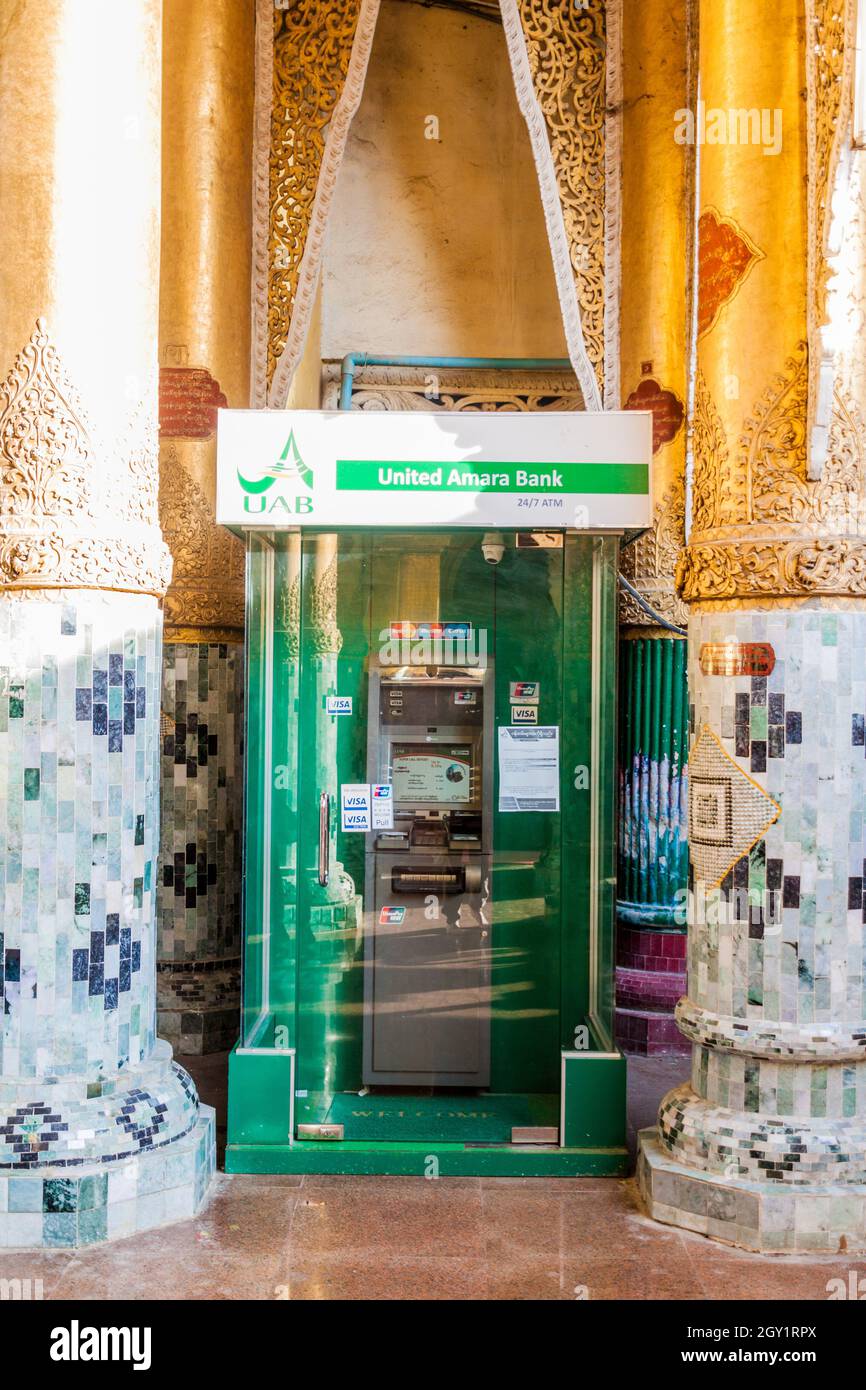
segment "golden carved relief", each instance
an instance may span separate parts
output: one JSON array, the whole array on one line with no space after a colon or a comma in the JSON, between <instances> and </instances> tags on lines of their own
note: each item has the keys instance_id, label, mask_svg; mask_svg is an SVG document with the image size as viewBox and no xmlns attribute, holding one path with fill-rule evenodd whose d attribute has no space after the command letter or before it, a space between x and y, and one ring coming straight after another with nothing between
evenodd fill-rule
<instances>
[{"instance_id":1,"label":"golden carved relief","mask_svg":"<svg viewBox=\"0 0 866 1390\"><path fill-rule=\"evenodd\" d=\"M579 6L564 5L557 0L517 0L527 46L534 87L546 122L580 307L581 321L586 350L601 389L604 384L605 344L605 143L606 43L605 0L588 0Z\"/></svg>"},{"instance_id":2,"label":"golden carved relief","mask_svg":"<svg viewBox=\"0 0 866 1390\"><path fill-rule=\"evenodd\" d=\"M687 610L674 589L674 578L683 543L685 520L685 478L681 475L674 479L654 509L654 527L622 549L620 569L625 578L636 587L659 614L678 627L687 623ZM620 595L620 625L644 625L653 622L627 592Z\"/></svg>"},{"instance_id":3,"label":"golden carved relief","mask_svg":"<svg viewBox=\"0 0 866 1390\"><path fill-rule=\"evenodd\" d=\"M360 8L360 0L299 0L290 9L274 10L273 84L269 170L269 214L267 378L269 384L287 340L329 124L346 79Z\"/></svg>"},{"instance_id":4,"label":"golden carved relief","mask_svg":"<svg viewBox=\"0 0 866 1390\"><path fill-rule=\"evenodd\" d=\"M748 415L735 452L729 451L720 418L699 371L696 381L694 434L693 527L689 546L679 563L677 581L685 600L747 597L866 593L866 520L864 448L866 432L857 408L836 393L831 426L829 456L821 478L812 482L807 475L806 405L808 366L807 347L803 342Z\"/></svg>"},{"instance_id":5,"label":"golden carved relief","mask_svg":"<svg viewBox=\"0 0 866 1390\"><path fill-rule=\"evenodd\" d=\"M829 456L820 481L807 480L807 449L805 424L808 358L805 344L800 344L796 356L788 361L785 371L765 393L752 418L747 420L741 442L750 484L750 521L785 522L794 526L838 532L856 531L861 513L863 480L862 431L854 412L837 395L834 402Z\"/></svg>"},{"instance_id":6,"label":"golden carved relief","mask_svg":"<svg viewBox=\"0 0 866 1390\"><path fill-rule=\"evenodd\" d=\"M166 639L174 641L239 641L244 625L244 552L242 544L226 530L214 524L213 512L208 500L182 463L175 444L167 444L162 450L159 508L162 529L174 561L174 574L164 605Z\"/></svg>"},{"instance_id":7,"label":"golden carved relief","mask_svg":"<svg viewBox=\"0 0 866 1390\"><path fill-rule=\"evenodd\" d=\"M157 525L155 432L146 401L134 411L123 439L111 451L96 443L75 389L69 379L44 321L40 320L0 388L0 588L94 587L164 594L172 564Z\"/></svg>"},{"instance_id":8,"label":"golden carved relief","mask_svg":"<svg viewBox=\"0 0 866 1390\"><path fill-rule=\"evenodd\" d=\"M807 597L823 595L866 595L866 538L837 538L800 541L735 541L725 545L690 545L681 558L677 576L678 585L685 601L762 597Z\"/></svg>"},{"instance_id":9,"label":"golden carved relief","mask_svg":"<svg viewBox=\"0 0 866 1390\"><path fill-rule=\"evenodd\" d=\"M473 412L477 411L552 412L585 410L585 400L573 372L568 371L462 368L365 367L356 373L352 395L352 410L438 411ZM329 364L323 370L322 406L326 409L338 409L340 390L340 368Z\"/></svg>"}]
</instances>

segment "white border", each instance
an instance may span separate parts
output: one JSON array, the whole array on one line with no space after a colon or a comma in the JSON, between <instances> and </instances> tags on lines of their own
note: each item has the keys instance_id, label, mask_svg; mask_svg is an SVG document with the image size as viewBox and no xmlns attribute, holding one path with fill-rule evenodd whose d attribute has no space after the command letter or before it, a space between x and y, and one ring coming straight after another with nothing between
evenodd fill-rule
<instances>
[{"instance_id":1,"label":"white border","mask_svg":"<svg viewBox=\"0 0 866 1390\"><path fill-rule=\"evenodd\" d=\"M292 378L303 353L313 312L323 257L324 242L332 203L351 125L360 103L364 88L381 0L362 0L345 83L330 120L299 270L298 283L285 345L275 367L267 401L272 408L285 407Z\"/></svg>"},{"instance_id":2,"label":"white border","mask_svg":"<svg viewBox=\"0 0 866 1390\"><path fill-rule=\"evenodd\" d=\"M533 84L527 47L516 0L500 0L500 8L518 104L527 125L535 163L569 356L584 396L586 411L601 411L602 401L597 379L585 346L579 304L553 159L544 118Z\"/></svg>"},{"instance_id":3,"label":"white border","mask_svg":"<svg viewBox=\"0 0 866 1390\"><path fill-rule=\"evenodd\" d=\"M606 47L605 126L605 286L604 321L604 407L608 410L620 408L621 221L622 155L622 0L607 0L605 19Z\"/></svg>"},{"instance_id":4,"label":"white border","mask_svg":"<svg viewBox=\"0 0 866 1390\"><path fill-rule=\"evenodd\" d=\"M274 0L256 0L252 202L251 344L250 353L250 406L261 409L267 402L267 366L270 201L270 147L273 82Z\"/></svg>"}]
</instances>

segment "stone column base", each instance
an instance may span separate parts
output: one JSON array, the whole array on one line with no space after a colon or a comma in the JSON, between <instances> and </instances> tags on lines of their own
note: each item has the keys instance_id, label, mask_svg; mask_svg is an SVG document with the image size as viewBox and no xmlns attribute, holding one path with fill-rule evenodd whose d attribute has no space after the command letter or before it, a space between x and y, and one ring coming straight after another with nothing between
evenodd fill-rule
<instances>
[{"instance_id":1,"label":"stone column base","mask_svg":"<svg viewBox=\"0 0 866 1390\"><path fill-rule=\"evenodd\" d=\"M128 1236L195 1216L205 1203L215 1167L215 1111L200 1104L196 1124L183 1138L110 1165L93 1163L74 1168L52 1167L0 1173L0 1248L53 1249L83 1246Z\"/></svg>"},{"instance_id":2,"label":"stone column base","mask_svg":"<svg viewBox=\"0 0 866 1390\"><path fill-rule=\"evenodd\" d=\"M202 1055L231 1050L239 1035L241 961L240 957L228 960L216 960L173 962L159 961L157 965L157 1033L172 1044L175 1053L184 1056Z\"/></svg>"},{"instance_id":3,"label":"stone column base","mask_svg":"<svg viewBox=\"0 0 866 1390\"><path fill-rule=\"evenodd\" d=\"M753 1182L690 1169L668 1157L660 1145L655 1127L640 1131L636 1177L643 1202L652 1219L757 1253L815 1253L833 1254L866 1252L866 1184L787 1185Z\"/></svg>"}]
</instances>

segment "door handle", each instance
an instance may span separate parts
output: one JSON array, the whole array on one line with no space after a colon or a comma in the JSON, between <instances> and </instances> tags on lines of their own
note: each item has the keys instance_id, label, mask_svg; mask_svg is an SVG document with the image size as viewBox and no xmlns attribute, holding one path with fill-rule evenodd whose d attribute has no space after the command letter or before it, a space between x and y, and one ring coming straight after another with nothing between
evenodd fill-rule
<instances>
[{"instance_id":1,"label":"door handle","mask_svg":"<svg viewBox=\"0 0 866 1390\"><path fill-rule=\"evenodd\" d=\"M327 886L329 881L330 818L330 795L326 792L321 792L319 803L319 838L318 861L318 882L321 887Z\"/></svg>"}]
</instances>

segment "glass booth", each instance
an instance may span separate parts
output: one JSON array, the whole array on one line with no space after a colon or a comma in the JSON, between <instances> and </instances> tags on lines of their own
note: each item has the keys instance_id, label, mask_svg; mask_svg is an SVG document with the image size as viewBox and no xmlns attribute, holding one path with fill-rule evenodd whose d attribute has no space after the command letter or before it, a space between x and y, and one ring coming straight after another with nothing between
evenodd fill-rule
<instances>
[{"instance_id":1,"label":"glass booth","mask_svg":"<svg viewBox=\"0 0 866 1390\"><path fill-rule=\"evenodd\" d=\"M247 543L245 926L241 1035L231 1058L227 1170L498 1174L615 1174L625 1171L625 1062L613 1042L615 849L615 688L618 534L566 529L314 526L291 529L265 525L266 513L252 510Z\"/></svg>"}]
</instances>

